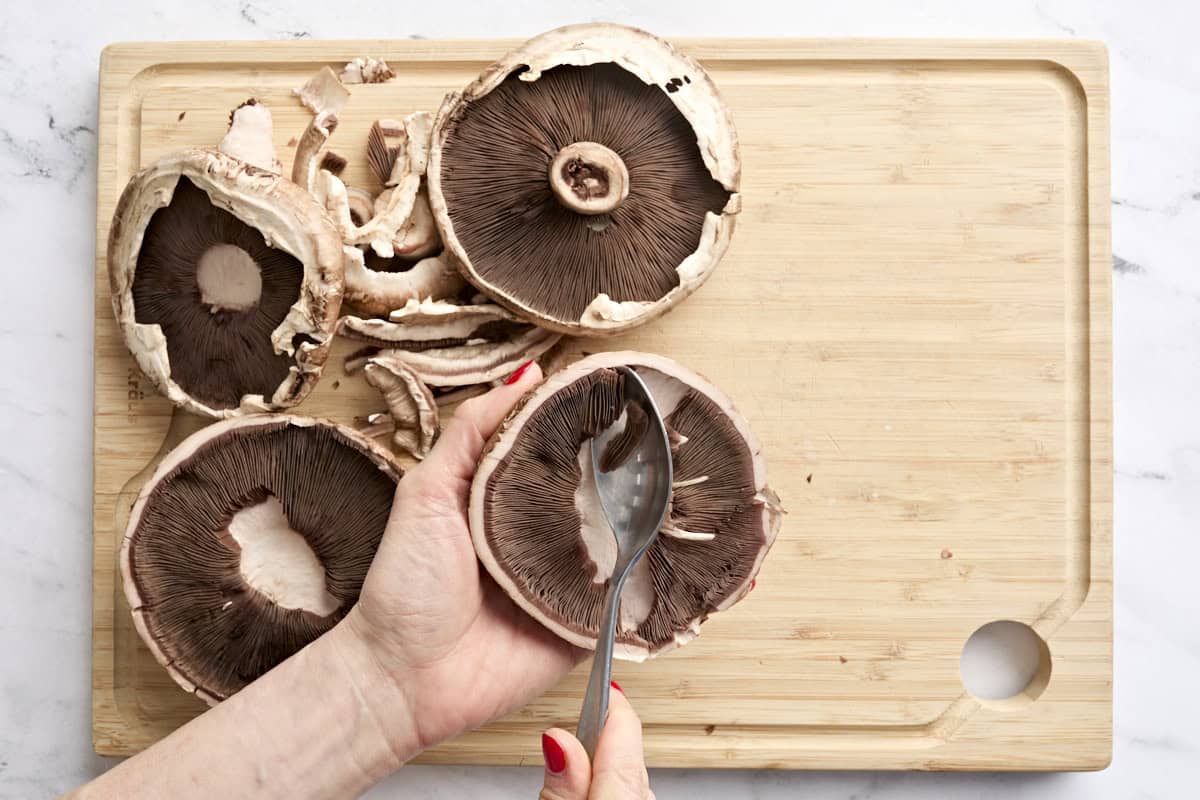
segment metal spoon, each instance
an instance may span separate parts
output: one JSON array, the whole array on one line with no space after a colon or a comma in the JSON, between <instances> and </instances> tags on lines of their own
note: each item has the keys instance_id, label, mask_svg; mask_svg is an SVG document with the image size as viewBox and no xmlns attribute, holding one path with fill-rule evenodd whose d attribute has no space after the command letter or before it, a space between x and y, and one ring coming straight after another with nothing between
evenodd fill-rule
<instances>
[{"instance_id":1,"label":"metal spoon","mask_svg":"<svg viewBox=\"0 0 1200 800\"><path fill-rule=\"evenodd\" d=\"M616 540L617 554L609 584L591 671L576 734L591 758L594 754L599 734L607 717L612 659L620 595L625 581L633 567L654 541L667 515L671 496L673 473L669 441L664 421L645 384L634 370L624 366L615 368L624 375L625 399L641 407L649 422L636 447L625 461L606 473L600 467L606 446L624 430L625 414L591 441L591 461L593 476L602 507Z\"/></svg>"}]
</instances>

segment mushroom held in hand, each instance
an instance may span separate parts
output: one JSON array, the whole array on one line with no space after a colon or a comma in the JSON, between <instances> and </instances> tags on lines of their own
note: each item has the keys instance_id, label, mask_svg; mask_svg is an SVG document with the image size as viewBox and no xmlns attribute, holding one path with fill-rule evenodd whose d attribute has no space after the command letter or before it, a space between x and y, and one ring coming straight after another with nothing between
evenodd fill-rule
<instances>
[{"instance_id":1,"label":"mushroom held in hand","mask_svg":"<svg viewBox=\"0 0 1200 800\"><path fill-rule=\"evenodd\" d=\"M297 417L258 414L216 423L190 436L166 457L141 492L132 512L119 556L124 588L139 635L179 685L212 704L229 696L334 626L355 602L388 520L399 471L388 454L356 432L336 425Z\"/></svg>"},{"instance_id":2,"label":"mushroom held in hand","mask_svg":"<svg viewBox=\"0 0 1200 800\"><path fill-rule=\"evenodd\" d=\"M765 459L745 420L715 386L667 358L635 352L611 352L588 357L555 374L530 394L489 443L473 481L469 506L471 534L479 557L494 579L521 607L555 633L579 647L594 648L606 586L614 565L616 546L590 475L590 440L619 418L625 406L622 380L614 366L633 367L647 385L665 419L673 445L674 484L671 512L655 543L633 569L622 594L615 657L636 660L654 656L690 641L711 612L727 609L745 595L780 527L780 501L766 484Z\"/></svg>"},{"instance_id":3,"label":"mushroom held in hand","mask_svg":"<svg viewBox=\"0 0 1200 800\"><path fill-rule=\"evenodd\" d=\"M733 124L709 77L697 63L646 32L609 23L568 26L534 38L490 67L463 91L448 96L434 123L428 179L431 206L448 249L456 255L467 279L500 303L540 325L568 334L599 335L621 332L656 317L694 291L709 276L726 249L739 208L740 163Z\"/></svg>"},{"instance_id":4,"label":"mushroom held in hand","mask_svg":"<svg viewBox=\"0 0 1200 800\"><path fill-rule=\"evenodd\" d=\"M233 111L229 132L218 149L192 149L170 154L132 177L117 204L108 241L108 265L114 310L127 344L143 372L173 403L198 414L221 417L296 405L315 384L327 357L342 297L344 252L340 236L320 205L305 191L281 175L271 143L271 118L265 107L252 101Z\"/></svg>"}]
</instances>

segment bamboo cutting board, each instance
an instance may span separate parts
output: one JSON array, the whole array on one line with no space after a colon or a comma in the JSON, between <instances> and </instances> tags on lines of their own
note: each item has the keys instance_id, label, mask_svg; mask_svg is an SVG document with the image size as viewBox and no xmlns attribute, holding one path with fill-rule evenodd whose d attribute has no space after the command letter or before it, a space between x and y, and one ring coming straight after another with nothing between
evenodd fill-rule
<instances>
[{"instance_id":1,"label":"bamboo cutting board","mask_svg":"<svg viewBox=\"0 0 1200 800\"><path fill-rule=\"evenodd\" d=\"M770 478L791 514L750 598L706 624L698 641L655 662L615 669L645 722L648 762L658 766L965 769L1096 769L1110 759L1112 652L1111 334L1107 56L1101 45L1078 42L686 40L677 44L706 64L732 109L742 142L744 207L729 254L708 283L678 309L630 336L577 346L663 352L706 375L731 394L768 449ZM386 58L399 75L389 84L356 87L332 146L351 159L349 182L364 180L365 133L371 119L429 109L515 43L508 40L126 44L107 48L101 63L96 272L93 725L97 752L127 755L147 746L205 708L174 685L139 642L119 587L115 555L132 500L162 453L203 422L173 412L140 375L119 336L108 299L104 245L115 200L132 171L175 148L218 141L230 109L252 94L267 101L274 115L276 144L286 167L309 116L289 94L319 66L369 54ZM980 701L965 692L958 670L962 644L981 624L1006 619L1029 623L1048 646L1030 689L1007 701ZM544 697L496 724L426 753L436 763L540 763L537 732L552 724L573 726L586 677L583 667ZM364 382L341 372L343 347L300 412L345 421L381 405Z\"/></svg>"}]
</instances>

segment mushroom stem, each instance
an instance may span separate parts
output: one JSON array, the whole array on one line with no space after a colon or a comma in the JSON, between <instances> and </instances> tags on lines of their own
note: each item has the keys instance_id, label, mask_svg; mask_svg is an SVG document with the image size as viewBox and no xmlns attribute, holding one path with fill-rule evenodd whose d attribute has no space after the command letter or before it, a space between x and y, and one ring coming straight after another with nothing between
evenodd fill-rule
<instances>
[{"instance_id":1,"label":"mushroom stem","mask_svg":"<svg viewBox=\"0 0 1200 800\"><path fill-rule=\"evenodd\" d=\"M608 147L595 142L581 141L563 147L551 163L548 173L549 183L557 199L567 208L584 215L609 214L626 199L629 193L629 177L627 168L619 155Z\"/></svg>"}]
</instances>

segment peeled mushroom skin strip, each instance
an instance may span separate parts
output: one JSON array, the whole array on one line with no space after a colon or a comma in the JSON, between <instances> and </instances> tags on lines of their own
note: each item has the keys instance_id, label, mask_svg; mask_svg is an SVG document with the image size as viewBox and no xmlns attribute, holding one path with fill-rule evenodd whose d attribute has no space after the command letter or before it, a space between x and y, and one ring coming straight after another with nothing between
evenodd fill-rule
<instances>
[{"instance_id":1,"label":"peeled mushroom skin strip","mask_svg":"<svg viewBox=\"0 0 1200 800\"><path fill-rule=\"evenodd\" d=\"M392 311L388 316L391 322L402 325L418 325L426 323L440 324L448 319L468 315L487 319L483 321L500 320L518 321L517 317L501 306L486 302L475 302L464 304L433 298L415 299Z\"/></svg>"},{"instance_id":2,"label":"peeled mushroom skin strip","mask_svg":"<svg viewBox=\"0 0 1200 800\"><path fill-rule=\"evenodd\" d=\"M362 252L357 251L345 261L345 301L361 312L374 315L385 315L413 300L450 297L458 293L464 285L464 280L447 253L422 259L404 272L379 272L366 268Z\"/></svg>"},{"instance_id":3,"label":"peeled mushroom skin strip","mask_svg":"<svg viewBox=\"0 0 1200 800\"><path fill-rule=\"evenodd\" d=\"M532 327L528 332L509 342L427 350L416 352L393 349L382 350L372 358L378 361L403 363L431 386L452 387L483 383L505 378L524 362L535 359L555 344L560 334ZM348 360L346 366L348 372L353 370L355 365Z\"/></svg>"},{"instance_id":4,"label":"peeled mushroom skin strip","mask_svg":"<svg viewBox=\"0 0 1200 800\"><path fill-rule=\"evenodd\" d=\"M442 250L442 242L430 208L427 193L423 184L419 190L409 217L401 227L393 241L393 250L396 255L407 258L423 258Z\"/></svg>"},{"instance_id":5,"label":"peeled mushroom skin strip","mask_svg":"<svg viewBox=\"0 0 1200 800\"><path fill-rule=\"evenodd\" d=\"M278 173L282 172L282 166L275 152L272 140L272 117L266 106L255 99L251 98L231 112L229 128L217 147L217 151L268 172Z\"/></svg>"},{"instance_id":6,"label":"peeled mushroom skin strip","mask_svg":"<svg viewBox=\"0 0 1200 800\"><path fill-rule=\"evenodd\" d=\"M349 99L351 93L330 67L324 66L303 85L293 90L293 94L297 97L303 106L307 108L315 115L326 113L335 115L341 112Z\"/></svg>"},{"instance_id":7,"label":"peeled mushroom skin strip","mask_svg":"<svg viewBox=\"0 0 1200 800\"><path fill-rule=\"evenodd\" d=\"M369 359L364 368L364 376L367 382L382 393L395 425L392 441L417 458L422 460L432 446L438 430L438 407L428 386L411 370L399 363Z\"/></svg>"},{"instance_id":8,"label":"peeled mushroom skin strip","mask_svg":"<svg viewBox=\"0 0 1200 800\"><path fill-rule=\"evenodd\" d=\"M402 349L411 344L439 343L443 346L450 346L455 343L464 344L474 338L489 338L490 333L507 334L522 332L533 327L519 322L498 306L456 306L450 303L426 300L419 304L415 300L409 302L401 312L394 312L389 320L360 318L355 316L344 316L339 321L337 330L338 334L384 347L394 347ZM403 314L411 309L413 314Z\"/></svg>"},{"instance_id":9,"label":"peeled mushroom skin strip","mask_svg":"<svg viewBox=\"0 0 1200 800\"><path fill-rule=\"evenodd\" d=\"M333 175L331 171L322 169L322 151L338 124L337 117L329 112L322 112L312 118L299 140L293 163L291 180L315 196L319 185L318 177L323 171Z\"/></svg>"},{"instance_id":10,"label":"peeled mushroom skin strip","mask_svg":"<svg viewBox=\"0 0 1200 800\"><path fill-rule=\"evenodd\" d=\"M428 159L431 118L427 112L416 112L405 118L406 146L396 157L388 184L392 187L387 206L362 226L354 225L349 213L346 188L339 178L327 172L321 172L316 191L321 198L347 244L368 245L379 255L386 258L395 255L392 242L412 214Z\"/></svg>"}]
</instances>

